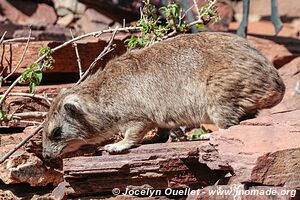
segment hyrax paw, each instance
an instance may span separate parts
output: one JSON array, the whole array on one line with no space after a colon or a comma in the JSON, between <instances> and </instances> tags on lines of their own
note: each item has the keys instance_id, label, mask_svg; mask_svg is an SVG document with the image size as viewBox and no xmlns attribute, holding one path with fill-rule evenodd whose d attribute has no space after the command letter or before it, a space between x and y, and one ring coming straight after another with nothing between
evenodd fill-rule
<instances>
[{"instance_id":1,"label":"hyrax paw","mask_svg":"<svg viewBox=\"0 0 300 200\"><path fill-rule=\"evenodd\" d=\"M123 143L116 143L114 144L109 144L104 146L104 148L107 152L114 153L119 153L124 151L127 150L133 146L131 144Z\"/></svg>"}]
</instances>

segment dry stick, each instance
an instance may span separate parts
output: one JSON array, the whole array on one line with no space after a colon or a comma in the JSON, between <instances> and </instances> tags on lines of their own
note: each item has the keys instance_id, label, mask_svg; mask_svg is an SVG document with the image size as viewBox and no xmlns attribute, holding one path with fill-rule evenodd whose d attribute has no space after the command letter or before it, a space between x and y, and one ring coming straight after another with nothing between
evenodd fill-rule
<instances>
[{"instance_id":1,"label":"dry stick","mask_svg":"<svg viewBox=\"0 0 300 200\"><path fill-rule=\"evenodd\" d=\"M29 118L42 119L46 116L47 112L39 112L35 111L37 112L26 112L18 113L10 114L8 117L8 119L14 119L12 118L19 119L27 119Z\"/></svg>"},{"instance_id":2,"label":"dry stick","mask_svg":"<svg viewBox=\"0 0 300 200\"><path fill-rule=\"evenodd\" d=\"M43 125L44 124L40 124L36 129L21 142L17 145L11 150L0 159L0 164L2 163L8 158L16 151L21 147L35 135L42 129Z\"/></svg>"},{"instance_id":3,"label":"dry stick","mask_svg":"<svg viewBox=\"0 0 300 200\"><path fill-rule=\"evenodd\" d=\"M3 80L7 80L11 75L15 73L15 72L21 65L21 64L23 61L27 51L29 44L32 32L31 28L30 30L29 28L29 34L24 50L22 55L17 65L11 72L11 73L6 76Z\"/></svg>"},{"instance_id":4,"label":"dry stick","mask_svg":"<svg viewBox=\"0 0 300 200\"><path fill-rule=\"evenodd\" d=\"M8 96L19 96L28 97L40 99L47 101L51 101L54 99L52 98L46 97L41 95L26 93L9 93ZM0 95L0 97L1 99L3 95Z\"/></svg>"},{"instance_id":5,"label":"dry stick","mask_svg":"<svg viewBox=\"0 0 300 200\"><path fill-rule=\"evenodd\" d=\"M198 20L195 21L188 24L188 27L190 27L197 24L202 23L203 23L203 20L201 19L204 15L204 13L200 15L199 16ZM214 0L209 2L209 6L207 8L208 11L212 6L216 4L217 0Z\"/></svg>"},{"instance_id":6,"label":"dry stick","mask_svg":"<svg viewBox=\"0 0 300 200\"><path fill-rule=\"evenodd\" d=\"M107 45L103 50L96 58L91 64L88 69L87 69L83 75L78 81L75 85L77 85L81 82L89 75L91 71L100 59L105 55L111 51L112 51L112 48L111 48L113 40L118 30L116 29L118 28L116 28L111 37Z\"/></svg>"},{"instance_id":7,"label":"dry stick","mask_svg":"<svg viewBox=\"0 0 300 200\"><path fill-rule=\"evenodd\" d=\"M78 49L78 47L76 42L73 42L73 46L74 46L77 59L78 66L79 70L79 78L81 78L83 73L82 70L81 61ZM73 40L74 38L74 37L71 29L70 28L70 33Z\"/></svg>"},{"instance_id":8,"label":"dry stick","mask_svg":"<svg viewBox=\"0 0 300 200\"><path fill-rule=\"evenodd\" d=\"M201 19L200 14L199 15L200 11L197 3L197 0L193 0L193 3L195 7L197 12L197 16L198 20Z\"/></svg>"},{"instance_id":9,"label":"dry stick","mask_svg":"<svg viewBox=\"0 0 300 200\"><path fill-rule=\"evenodd\" d=\"M21 38L16 38L4 40L2 43L3 44L14 42L21 41L27 41L28 39L28 37L19 37ZM34 37L30 37L30 40L34 40L35 38Z\"/></svg>"},{"instance_id":10,"label":"dry stick","mask_svg":"<svg viewBox=\"0 0 300 200\"><path fill-rule=\"evenodd\" d=\"M8 31L5 31L2 36L0 40L0 44L2 44L5 36L7 32Z\"/></svg>"}]
</instances>

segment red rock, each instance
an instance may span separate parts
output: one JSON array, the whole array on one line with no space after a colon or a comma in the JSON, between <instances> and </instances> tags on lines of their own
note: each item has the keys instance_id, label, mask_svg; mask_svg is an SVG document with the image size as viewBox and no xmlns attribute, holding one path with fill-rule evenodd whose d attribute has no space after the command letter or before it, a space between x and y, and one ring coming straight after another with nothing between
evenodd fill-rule
<instances>
[{"instance_id":1,"label":"red rock","mask_svg":"<svg viewBox=\"0 0 300 200\"><path fill-rule=\"evenodd\" d=\"M88 8L82 17L77 23L85 33L97 31L101 30L106 29L113 24L114 21L110 18L106 16L91 8Z\"/></svg>"},{"instance_id":2,"label":"red rock","mask_svg":"<svg viewBox=\"0 0 300 200\"><path fill-rule=\"evenodd\" d=\"M44 73L72 73L78 73L78 67L77 60L74 48L71 44L64 47L53 53L53 58L55 59L54 68L51 70L46 70ZM86 40L78 41L78 48L81 60L81 63L83 70L86 70L89 66L103 49L107 44L109 37L104 36L100 39L92 40ZM3 61L2 66L7 68L4 73L4 78L12 69L12 67L15 67L19 61L23 53L25 47L25 43L18 42L10 44L5 44L3 48L0 49L0 54L3 55ZM30 43L26 55L20 67L13 76L14 77L18 76L31 64L38 58L38 54L39 50L43 47L48 47L53 48L58 46L62 44L62 42L42 41L34 41ZM124 37L121 33L120 36L116 36L114 43L116 46L113 52L104 57L105 58L97 63L96 68L97 69L100 67L104 67L108 60L125 52L126 48L123 42ZM0 70L2 70L1 66Z\"/></svg>"},{"instance_id":3,"label":"red rock","mask_svg":"<svg viewBox=\"0 0 300 200\"><path fill-rule=\"evenodd\" d=\"M0 135L0 157L4 156L7 153L12 149L27 136L26 135L25 133L14 133L7 132L6 134L2 133ZM23 147L19 149L13 154L15 155L19 155L23 153L24 153L24 147Z\"/></svg>"},{"instance_id":4,"label":"red rock","mask_svg":"<svg viewBox=\"0 0 300 200\"><path fill-rule=\"evenodd\" d=\"M285 0L278 0L278 10L280 15L283 16L290 18L299 18L300 16L300 12L299 1L297 0L289 0L288 2ZM270 16L271 12L271 1L261 0L251 0L250 5L250 9L249 11L250 15L269 16ZM237 13L242 13L242 1L241 1L234 7L236 12Z\"/></svg>"},{"instance_id":5,"label":"red rock","mask_svg":"<svg viewBox=\"0 0 300 200\"><path fill-rule=\"evenodd\" d=\"M273 25L271 21L259 21L257 22L249 22L248 27L248 34L254 34L265 35L274 36L275 34L275 30ZM298 37L299 31L290 24L284 22L282 30L279 32L278 36L287 37L292 37L296 38ZM229 29L233 30L237 30L240 24L240 22L231 22L229 26Z\"/></svg>"},{"instance_id":6,"label":"red rock","mask_svg":"<svg viewBox=\"0 0 300 200\"><path fill-rule=\"evenodd\" d=\"M53 0L54 5L56 9L63 8L67 9L73 12L74 13L80 14L84 13L85 9L86 11L86 7L85 5L81 3L76 0Z\"/></svg>"},{"instance_id":7,"label":"red rock","mask_svg":"<svg viewBox=\"0 0 300 200\"><path fill-rule=\"evenodd\" d=\"M73 195L85 195L104 192L110 192L114 188L118 188L124 192L126 188L139 189L145 188L164 189L168 187L173 188L200 187L210 184L218 180L224 172L220 172L207 170L206 166L197 163L197 148L202 142L179 142L147 145L143 145L138 148L131 149L129 154L112 155L104 154L101 156L68 158L64 159L64 165L63 169L65 174L65 179L69 184L66 189ZM82 177L89 177L89 182L83 184Z\"/></svg>"},{"instance_id":8,"label":"red rock","mask_svg":"<svg viewBox=\"0 0 300 200\"><path fill-rule=\"evenodd\" d=\"M69 32L66 32L66 30L61 30L53 28L52 29L44 30L32 30L31 36L33 37L35 41L44 41L42 42L49 41L60 41L62 42L67 40L70 39ZM16 30L13 35L14 38L28 37L28 30L20 29L22 30Z\"/></svg>"},{"instance_id":9,"label":"red rock","mask_svg":"<svg viewBox=\"0 0 300 200\"><path fill-rule=\"evenodd\" d=\"M271 37L268 39L261 38L257 37L249 36L247 38L253 46L260 50L263 55L265 56L273 63L276 68L279 68L286 64L292 60L296 57L300 55L300 50L298 47L298 40L290 40L286 39L285 41L283 40L276 39L276 37Z\"/></svg>"},{"instance_id":10,"label":"red rock","mask_svg":"<svg viewBox=\"0 0 300 200\"><path fill-rule=\"evenodd\" d=\"M4 190L0 189L0 199L7 200L21 200L21 198L16 197L13 193L12 191L8 190Z\"/></svg>"},{"instance_id":11,"label":"red rock","mask_svg":"<svg viewBox=\"0 0 300 200\"><path fill-rule=\"evenodd\" d=\"M279 104L272 108L271 109L263 110L260 115L269 115L270 113L283 112L290 111L288 110L300 109L300 94L299 89L297 92L297 88L300 82L300 56L289 63L280 68L279 71L280 74L283 79L286 86L286 91L283 99Z\"/></svg>"},{"instance_id":12,"label":"red rock","mask_svg":"<svg viewBox=\"0 0 300 200\"><path fill-rule=\"evenodd\" d=\"M2 107L2 110L7 114L12 114L13 112L17 113L28 112L47 112L49 108L50 105L44 100L39 99L30 97L18 96L8 96L8 97L5 101ZM36 91L36 95L44 96L45 95L50 98L54 98L62 88L68 88L72 86L74 84L62 84L60 85L38 86L37 85ZM16 120L7 122L3 121L0 124L3 127L23 127L23 128L29 125L33 125L34 124L29 122L32 121L41 122L43 118L37 119L33 118L29 118L25 120L27 121L20 120L22 121ZM15 87L12 91L12 93L29 93L29 89L27 85L22 87ZM0 94L4 92L7 88L8 87L2 87L0 90Z\"/></svg>"},{"instance_id":13,"label":"red rock","mask_svg":"<svg viewBox=\"0 0 300 200\"><path fill-rule=\"evenodd\" d=\"M62 174L59 172L52 169L47 168L40 159L33 154L24 153L24 154L17 156L11 157L5 161L0 165L0 178L5 184L24 183L28 183L32 186L45 186L49 184L58 185L62 180Z\"/></svg>"},{"instance_id":14,"label":"red rock","mask_svg":"<svg viewBox=\"0 0 300 200\"><path fill-rule=\"evenodd\" d=\"M7 38L13 38L14 33L16 30L28 28L21 25L17 25L12 23L8 21L7 21L2 22L1 20L0 25L0 32L3 33L6 31L7 32L5 36ZM28 37L28 32L27 35L26 37Z\"/></svg>"},{"instance_id":15,"label":"red rock","mask_svg":"<svg viewBox=\"0 0 300 200\"><path fill-rule=\"evenodd\" d=\"M12 1L1 0L0 3L1 9L3 14L11 21L16 24L25 25L30 25L28 24L39 26L44 26L51 25L55 23L57 19L56 13L52 7L46 4L42 3L38 3L31 1L24 1L10 0Z\"/></svg>"},{"instance_id":16,"label":"red rock","mask_svg":"<svg viewBox=\"0 0 300 200\"><path fill-rule=\"evenodd\" d=\"M200 163L207 164L210 169L215 170L225 170L232 169L235 175L230 179L230 183L243 182L278 186L283 185L288 185L292 187L300 187L300 183L294 180L300 180L300 166L296 163L300 163L300 157L295 155L300 154L300 128L299 123L300 110L296 110L284 114L280 113L276 114L273 121L263 118L260 123L261 118L244 122L240 125L234 126L226 130L213 133L210 141L204 144L199 147L200 155L199 159ZM266 173L261 173L263 168ZM271 162L263 162L268 160ZM242 125L246 123L247 125Z\"/></svg>"},{"instance_id":17,"label":"red rock","mask_svg":"<svg viewBox=\"0 0 300 200\"><path fill-rule=\"evenodd\" d=\"M230 5L224 1L225 2L218 2L216 5L219 18L220 16L220 21L219 21L215 23L209 23L208 27L209 27L210 30L215 31L227 31L229 30L229 26L233 18L234 12L234 11L231 5Z\"/></svg>"}]
</instances>

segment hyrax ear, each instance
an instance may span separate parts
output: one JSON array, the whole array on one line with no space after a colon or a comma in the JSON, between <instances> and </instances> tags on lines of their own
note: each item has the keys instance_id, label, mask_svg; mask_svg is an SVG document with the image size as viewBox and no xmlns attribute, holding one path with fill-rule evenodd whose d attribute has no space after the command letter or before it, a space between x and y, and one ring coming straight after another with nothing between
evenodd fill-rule
<instances>
[{"instance_id":1,"label":"hyrax ear","mask_svg":"<svg viewBox=\"0 0 300 200\"><path fill-rule=\"evenodd\" d=\"M83 113L82 112L82 107L80 98L76 95L72 94L73 95L70 95L65 98L63 106L66 111L70 114L72 115L77 114Z\"/></svg>"}]
</instances>

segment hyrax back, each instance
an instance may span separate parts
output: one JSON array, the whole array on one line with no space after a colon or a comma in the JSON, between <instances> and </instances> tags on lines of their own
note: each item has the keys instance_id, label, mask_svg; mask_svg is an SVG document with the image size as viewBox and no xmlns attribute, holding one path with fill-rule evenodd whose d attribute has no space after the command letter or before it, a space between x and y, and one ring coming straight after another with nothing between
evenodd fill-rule
<instances>
[{"instance_id":1,"label":"hyrax back","mask_svg":"<svg viewBox=\"0 0 300 200\"><path fill-rule=\"evenodd\" d=\"M218 33L204 32L196 34L182 35L153 45L147 48L129 52L109 62L104 71L96 73L90 79L58 96L49 112L44 130L44 151L45 155L55 156L65 151L73 150L83 142L103 142L119 131L125 134L125 138L118 143L105 146L108 151L117 152L127 149L138 143L147 131L155 127L176 127L186 125L198 125L203 122L212 121L221 128L227 128L236 124L247 115L255 114L260 109L269 108L280 102L285 91L285 87L275 68L264 56L248 44L246 40L235 35L226 33Z\"/></svg>"}]
</instances>

